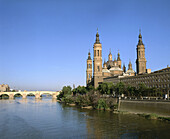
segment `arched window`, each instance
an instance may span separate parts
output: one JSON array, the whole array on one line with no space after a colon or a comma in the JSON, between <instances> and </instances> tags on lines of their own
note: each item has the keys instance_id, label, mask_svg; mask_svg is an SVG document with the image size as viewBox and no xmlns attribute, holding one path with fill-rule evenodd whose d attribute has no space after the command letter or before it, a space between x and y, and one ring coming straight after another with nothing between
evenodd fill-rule
<instances>
[{"instance_id":1,"label":"arched window","mask_svg":"<svg viewBox=\"0 0 170 139\"><path fill-rule=\"evenodd\" d=\"M98 65L97 70L100 71L100 67Z\"/></svg>"},{"instance_id":2,"label":"arched window","mask_svg":"<svg viewBox=\"0 0 170 139\"><path fill-rule=\"evenodd\" d=\"M97 50L97 54L99 57L99 50Z\"/></svg>"},{"instance_id":3,"label":"arched window","mask_svg":"<svg viewBox=\"0 0 170 139\"><path fill-rule=\"evenodd\" d=\"M90 67L90 64L88 66L90 70L91 65Z\"/></svg>"}]
</instances>

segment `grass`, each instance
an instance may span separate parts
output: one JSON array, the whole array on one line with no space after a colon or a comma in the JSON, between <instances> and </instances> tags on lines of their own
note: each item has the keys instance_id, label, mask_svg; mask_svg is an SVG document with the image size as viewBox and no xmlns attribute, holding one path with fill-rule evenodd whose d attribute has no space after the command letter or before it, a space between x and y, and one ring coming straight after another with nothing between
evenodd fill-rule
<instances>
[{"instance_id":1,"label":"grass","mask_svg":"<svg viewBox=\"0 0 170 139\"><path fill-rule=\"evenodd\" d=\"M138 114L138 115L146 118L147 119L161 120L164 121L170 121L170 117L163 117L158 115L154 113L150 113L152 114Z\"/></svg>"}]
</instances>

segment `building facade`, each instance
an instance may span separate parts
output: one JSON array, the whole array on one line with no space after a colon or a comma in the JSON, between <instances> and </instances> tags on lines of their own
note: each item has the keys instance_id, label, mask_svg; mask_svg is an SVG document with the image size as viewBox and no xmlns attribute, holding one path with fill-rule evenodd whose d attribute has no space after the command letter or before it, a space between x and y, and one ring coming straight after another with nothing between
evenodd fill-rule
<instances>
[{"instance_id":1,"label":"building facade","mask_svg":"<svg viewBox=\"0 0 170 139\"><path fill-rule=\"evenodd\" d=\"M90 85L94 85L95 89L99 84L103 82L114 82L112 83L124 82L127 86L128 84L135 87L136 87L141 83L145 84L146 86L151 88L153 87L162 89L169 92L170 88L170 67L165 68L151 73L151 69L146 69L146 61L147 63L145 56L145 46L143 43L142 38L141 31L139 31L139 37L138 35L139 40L136 48L137 52L136 67L136 73L132 68L132 64L129 60L128 69L126 72L126 68L124 64L122 68L122 62L120 57L120 53L118 51L117 58L112 59L112 55L111 50L108 56L108 61L104 61L103 66L102 68L102 46L99 39L99 34L97 30L96 39L93 49L93 68L92 65L92 60L90 54L88 54L86 76L87 86ZM93 70L93 78L91 75Z\"/></svg>"},{"instance_id":2,"label":"building facade","mask_svg":"<svg viewBox=\"0 0 170 139\"><path fill-rule=\"evenodd\" d=\"M10 91L10 87L6 84L2 84L1 86L0 84L0 92L9 92Z\"/></svg>"}]
</instances>

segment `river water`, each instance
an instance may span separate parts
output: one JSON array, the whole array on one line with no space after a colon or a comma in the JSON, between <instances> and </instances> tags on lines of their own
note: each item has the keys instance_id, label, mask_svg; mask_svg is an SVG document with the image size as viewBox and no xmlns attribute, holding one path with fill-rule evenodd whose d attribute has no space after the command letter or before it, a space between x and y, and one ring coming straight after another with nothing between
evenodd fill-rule
<instances>
[{"instance_id":1,"label":"river water","mask_svg":"<svg viewBox=\"0 0 170 139\"><path fill-rule=\"evenodd\" d=\"M153 120L148 120L142 117L136 115L130 114L114 114L111 112L106 112L94 110L78 109L80 108L65 106L48 97L45 97L40 100L35 100L34 97L28 97L27 99L17 98L13 100L0 100L0 139L46 139L79 138L141 138L170 138L170 123L161 121Z\"/></svg>"}]
</instances>

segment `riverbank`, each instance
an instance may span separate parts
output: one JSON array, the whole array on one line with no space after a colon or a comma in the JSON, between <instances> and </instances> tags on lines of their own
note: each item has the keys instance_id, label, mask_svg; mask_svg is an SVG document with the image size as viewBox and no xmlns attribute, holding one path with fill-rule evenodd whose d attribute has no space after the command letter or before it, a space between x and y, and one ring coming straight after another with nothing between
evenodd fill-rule
<instances>
[{"instance_id":1,"label":"riverbank","mask_svg":"<svg viewBox=\"0 0 170 139\"><path fill-rule=\"evenodd\" d=\"M66 105L74 107L78 107L82 109L87 109L92 110L94 109L102 111L104 110L105 111L110 111L116 114L133 114L137 115L141 117L144 117L146 119L155 120L166 121L170 122L170 116L168 114L164 114L152 113L154 111L147 112L148 108L147 107L150 107L151 110L155 109L155 107L158 108L157 105L157 104L160 105L160 103L162 103L162 107L164 107L164 111L167 112L166 109L167 108L169 108L170 103L169 102L160 102L150 101L152 102L146 101L136 101L135 99L134 103L132 100L129 102L130 101L128 100L125 101L129 103L131 102L132 104L131 106L126 104L124 100L119 100L119 104L117 106L115 103L115 107L114 109L106 108L105 109L101 108L95 108L91 106L81 106L77 105L74 103L65 103ZM142 111L138 106L141 105L145 105L145 112L144 109ZM125 105L128 106L128 109L125 109L124 104ZM134 110L134 107L136 106L136 110ZM138 105L134 105L136 104L135 103L138 103ZM148 106L147 103L151 104ZM60 103L64 103L62 102L60 101ZM167 107L165 107L166 104ZM123 103L121 102L123 101ZM123 107L124 109L122 109Z\"/></svg>"},{"instance_id":2,"label":"riverbank","mask_svg":"<svg viewBox=\"0 0 170 139\"><path fill-rule=\"evenodd\" d=\"M119 114L133 114L137 115L141 117L144 117L146 119L153 120L157 120L170 122L170 116L164 116L158 115L154 113L137 113L125 111L115 111L112 113Z\"/></svg>"},{"instance_id":3,"label":"riverbank","mask_svg":"<svg viewBox=\"0 0 170 139\"><path fill-rule=\"evenodd\" d=\"M118 111L120 111L138 114L141 115L145 115L147 117L149 115L151 115L151 117L155 117L156 118L160 117L161 120L161 117L167 118L170 117L170 102L168 101L157 101L141 100L119 100L118 109ZM154 115L156 116L153 116Z\"/></svg>"}]
</instances>

